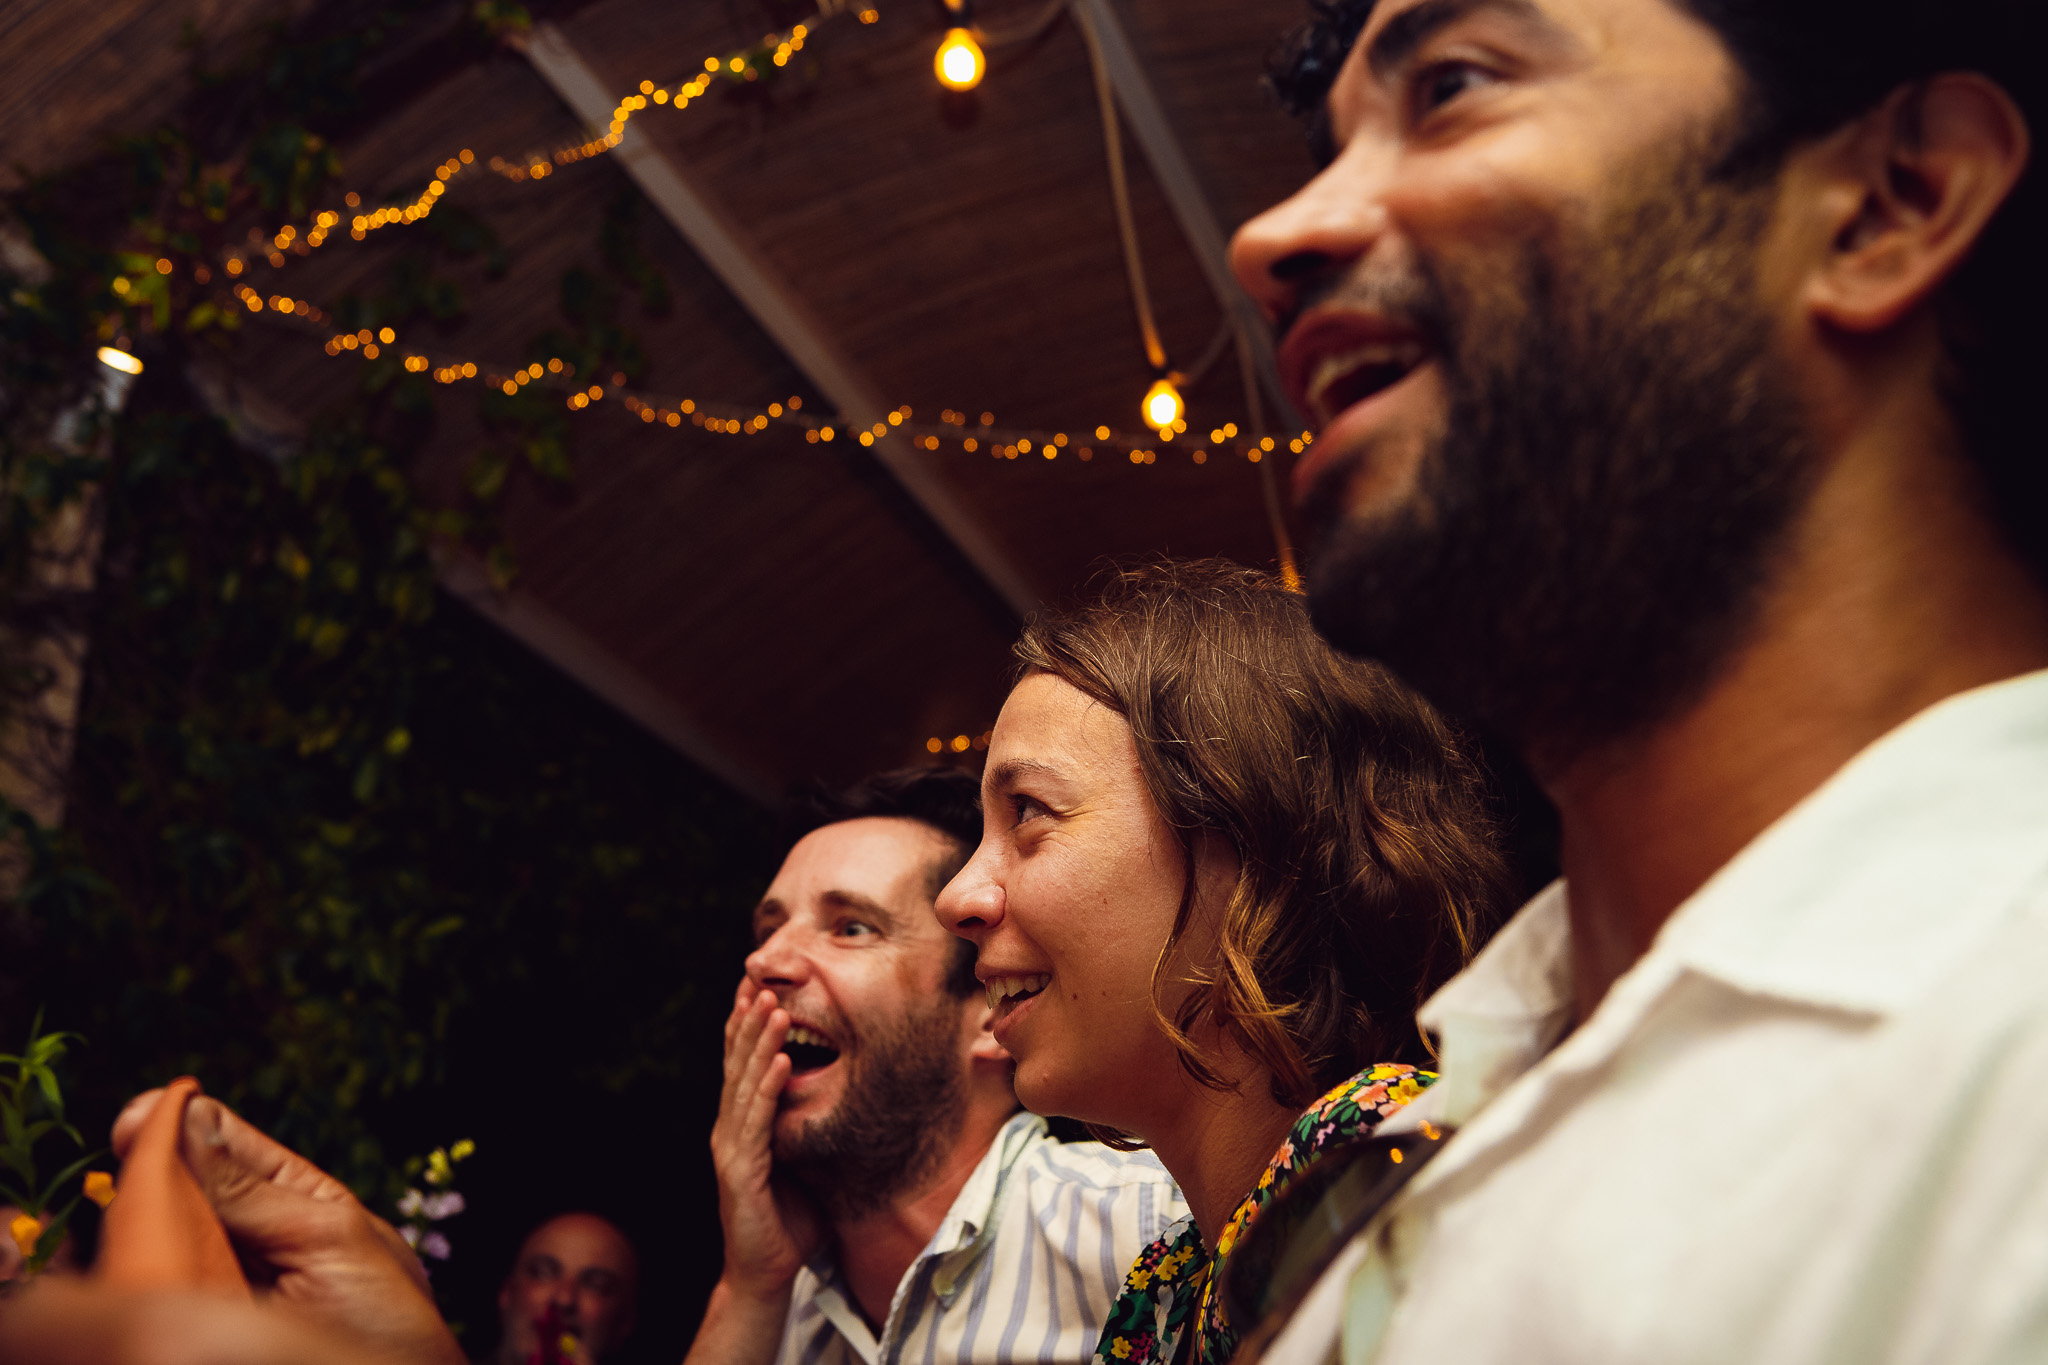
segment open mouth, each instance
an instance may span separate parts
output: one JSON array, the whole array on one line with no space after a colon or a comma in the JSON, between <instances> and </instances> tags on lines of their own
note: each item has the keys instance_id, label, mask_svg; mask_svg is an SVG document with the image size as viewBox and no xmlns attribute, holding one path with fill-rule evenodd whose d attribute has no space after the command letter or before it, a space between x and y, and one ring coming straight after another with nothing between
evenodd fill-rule
<instances>
[{"instance_id":1,"label":"open mouth","mask_svg":"<svg viewBox=\"0 0 2048 1365\"><path fill-rule=\"evenodd\" d=\"M805 1026L792 1025L781 1051L792 1059L792 1074L799 1074L820 1069L837 1060L841 1050L826 1036Z\"/></svg>"},{"instance_id":2,"label":"open mouth","mask_svg":"<svg viewBox=\"0 0 2048 1365\"><path fill-rule=\"evenodd\" d=\"M1011 1008L1044 990L1050 980L1050 974L1041 973L1026 975L993 977L984 982L989 1006L992 1010L1002 1010L1006 1002L1011 1002Z\"/></svg>"},{"instance_id":3,"label":"open mouth","mask_svg":"<svg viewBox=\"0 0 2048 1365\"><path fill-rule=\"evenodd\" d=\"M1326 426L1345 410L1397 384L1420 365L1428 355L1425 347L1417 340L1375 342L1320 357L1316 362L1307 391L1308 400L1320 423Z\"/></svg>"}]
</instances>

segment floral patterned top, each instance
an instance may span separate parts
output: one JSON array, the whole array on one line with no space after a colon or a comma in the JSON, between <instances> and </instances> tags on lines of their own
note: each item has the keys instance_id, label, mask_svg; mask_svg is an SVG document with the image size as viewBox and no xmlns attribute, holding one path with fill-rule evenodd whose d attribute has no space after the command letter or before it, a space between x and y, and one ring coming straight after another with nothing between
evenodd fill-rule
<instances>
[{"instance_id":1,"label":"floral patterned top","mask_svg":"<svg viewBox=\"0 0 2048 1365\"><path fill-rule=\"evenodd\" d=\"M1226 1223L1213 1256L1207 1253L1191 1214L1173 1224L1138 1256L1112 1309L1094 1357L1094 1365L1170 1365L1186 1331L1196 1331L1195 1365L1227 1365L1240 1340L1212 1292L1217 1274L1257 1214L1324 1152L1365 1132L1420 1094L1437 1076L1403 1064L1377 1064L1334 1087L1298 1120L1259 1180Z\"/></svg>"}]
</instances>

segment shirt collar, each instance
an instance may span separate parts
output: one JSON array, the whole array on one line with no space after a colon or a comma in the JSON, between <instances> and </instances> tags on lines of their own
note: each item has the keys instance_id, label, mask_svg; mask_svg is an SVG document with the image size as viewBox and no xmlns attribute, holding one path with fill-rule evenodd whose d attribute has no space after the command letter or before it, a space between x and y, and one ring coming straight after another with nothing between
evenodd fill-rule
<instances>
[{"instance_id":1,"label":"shirt collar","mask_svg":"<svg viewBox=\"0 0 2048 1365\"><path fill-rule=\"evenodd\" d=\"M969 1270L992 1243L999 1204L1011 1172L1016 1163L1047 1130L1045 1119L1022 1109L1007 1122L955 1200L922 1258L937 1257L932 1284L942 1306L950 1306Z\"/></svg>"},{"instance_id":2,"label":"shirt collar","mask_svg":"<svg viewBox=\"0 0 2048 1365\"><path fill-rule=\"evenodd\" d=\"M936 1257L933 1287L944 1307L958 1294L961 1280L993 1240L998 1207L1013 1166L1046 1131L1046 1119L1021 1109L1006 1122L961 1189L910 1273ZM843 1294L838 1266L828 1243L808 1263L820 1293Z\"/></svg>"},{"instance_id":3,"label":"shirt collar","mask_svg":"<svg viewBox=\"0 0 2048 1365\"><path fill-rule=\"evenodd\" d=\"M1930 707L1865 749L1722 868L1667 923L1652 951L1743 991L1829 1008L1881 1016L1896 1013L1920 999L2021 905L2023 891L2048 868L2048 670L1964 692Z\"/></svg>"},{"instance_id":4,"label":"shirt collar","mask_svg":"<svg viewBox=\"0 0 2048 1365\"><path fill-rule=\"evenodd\" d=\"M1423 1006L1417 1018L1426 1032L1441 1038L1440 1079L1425 1095L1430 1113L1449 1125L1460 1125L1550 1048L1569 1025L1572 1008L1569 962L1569 928L1564 884L1560 880L1544 890L1495 934L1466 970L1441 987Z\"/></svg>"},{"instance_id":5,"label":"shirt collar","mask_svg":"<svg viewBox=\"0 0 2048 1365\"><path fill-rule=\"evenodd\" d=\"M1627 972L1557 1060L1588 1066L1613 1049L1671 981L1687 970L1717 979L1737 990L1878 1017L1915 1002L2021 904L2022 892L2048 869L2048 670L1964 692L1928 708L1865 749L1731 860L1673 914L1644 958ZM1557 1044L1570 1025L1572 1008L1567 887L1560 881L1536 896L1418 1014L1424 1028L1441 1038L1443 1079L1431 1092L1433 1115L1451 1125L1462 1124Z\"/></svg>"}]
</instances>

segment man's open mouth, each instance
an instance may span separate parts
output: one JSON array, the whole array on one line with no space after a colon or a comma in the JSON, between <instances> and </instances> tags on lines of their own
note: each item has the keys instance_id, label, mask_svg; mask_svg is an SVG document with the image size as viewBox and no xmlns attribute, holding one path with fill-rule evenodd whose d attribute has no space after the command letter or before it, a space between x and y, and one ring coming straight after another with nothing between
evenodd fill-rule
<instances>
[{"instance_id":1,"label":"man's open mouth","mask_svg":"<svg viewBox=\"0 0 2048 1365\"><path fill-rule=\"evenodd\" d=\"M806 1026L792 1024L782 1050L792 1061L792 1075L819 1069L837 1060L840 1054L840 1048L824 1035Z\"/></svg>"},{"instance_id":2,"label":"man's open mouth","mask_svg":"<svg viewBox=\"0 0 2048 1365\"><path fill-rule=\"evenodd\" d=\"M993 977L984 982L989 1008L997 1009L1007 1000L1021 1001L1035 995L1044 989L1051 979L1049 974L1040 973L1027 975Z\"/></svg>"},{"instance_id":3,"label":"man's open mouth","mask_svg":"<svg viewBox=\"0 0 2048 1365\"><path fill-rule=\"evenodd\" d=\"M1400 382L1427 358L1427 350L1418 339L1375 341L1318 357L1307 386L1307 400L1320 425L1327 425L1348 408Z\"/></svg>"}]
</instances>

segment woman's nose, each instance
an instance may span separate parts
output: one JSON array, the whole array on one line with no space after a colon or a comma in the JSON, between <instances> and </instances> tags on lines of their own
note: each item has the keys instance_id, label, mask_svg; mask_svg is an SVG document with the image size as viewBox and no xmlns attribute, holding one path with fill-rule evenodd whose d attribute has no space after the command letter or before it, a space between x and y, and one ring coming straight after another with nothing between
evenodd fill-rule
<instances>
[{"instance_id":1,"label":"woman's nose","mask_svg":"<svg viewBox=\"0 0 2048 1365\"><path fill-rule=\"evenodd\" d=\"M942 926L950 932L978 943L985 934L999 923L1003 917L1005 897L1002 886L992 875L982 853L978 852L941 891L935 902L935 910Z\"/></svg>"}]
</instances>

